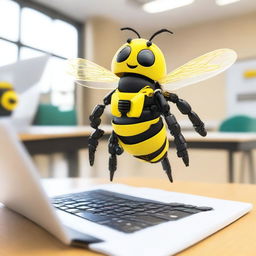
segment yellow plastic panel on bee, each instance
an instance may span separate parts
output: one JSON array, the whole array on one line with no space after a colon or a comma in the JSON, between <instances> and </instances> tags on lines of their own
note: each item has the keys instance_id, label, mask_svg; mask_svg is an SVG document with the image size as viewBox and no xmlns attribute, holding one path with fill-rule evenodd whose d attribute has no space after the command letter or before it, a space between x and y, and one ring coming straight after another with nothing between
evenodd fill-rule
<instances>
[{"instance_id":1,"label":"yellow plastic panel on bee","mask_svg":"<svg viewBox=\"0 0 256 256\"><path fill-rule=\"evenodd\" d=\"M166 138L166 129L164 125L163 127L159 133L152 137L151 138L139 143L131 145L124 144L119 138L119 142L121 146L122 146L124 150L133 155L139 156L140 155L145 155L150 154L158 150L163 144Z\"/></svg>"},{"instance_id":2,"label":"yellow plastic panel on bee","mask_svg":"<svg viewBox=\"0 0 256 256\"><path fill-rule=\"evenodd\" d=\"M151 163L158 162L165 154L168 150L169 148L169 142L170 141L166 140L166 144L164 150L156 157L150 161Z\"/></svg>"},{"instance_id":3,"label":"yellow plastic panel on bee","mask_svg":"<svg viewBox=\"0 0 256 256\"><path fill-rule=\"evenodd\" d=\"M149 129L151 125L157 123L159 120L159 116L158 118L148 121L134 124L120 125L116 124L112 122L112 126L115 133L121 136L132 136L137 135L144 132Z\"/></svg>"}]
</instances>

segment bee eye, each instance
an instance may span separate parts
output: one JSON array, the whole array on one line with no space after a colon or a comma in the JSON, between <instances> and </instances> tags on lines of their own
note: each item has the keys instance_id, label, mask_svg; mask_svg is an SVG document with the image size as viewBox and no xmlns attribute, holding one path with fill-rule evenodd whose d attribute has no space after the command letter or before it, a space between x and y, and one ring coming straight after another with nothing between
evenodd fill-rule
<instances>
[{"instance_id":1,"label":"bee eye","mask_svg":"<svg viewBox=\"0 0 256 256\"><path fill-rule=\"evenodd\" d=\"M117 62L120 62L118 63L125 61L129 56L131 52L131 50L130 46L127 46L124 48L118 53L117 58Z\"/></svg>"},{"instance_id":2,"label":"bee eye","mask_svg":"<svg viewBox=\"0 0 256 256\"><path fill-rule=\"evenodd\" d=\"M139 64L146 67L149 67L153 65L155 61L155 57L152 51L147 49L143 50L141 50L138 55L137 58Z\"/></svg>"}]
</instances>

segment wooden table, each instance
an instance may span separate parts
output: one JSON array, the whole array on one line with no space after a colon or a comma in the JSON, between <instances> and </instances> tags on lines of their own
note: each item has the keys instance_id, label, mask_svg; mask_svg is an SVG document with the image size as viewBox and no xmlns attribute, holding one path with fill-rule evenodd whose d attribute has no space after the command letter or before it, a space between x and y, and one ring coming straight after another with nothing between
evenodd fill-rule
<instances>
[{"instance_id":1,"label":"wooden table","mask_svg":"<svg viewBox=\"0 0 256 256\"><path fill-rule=\"evenodd\" d=\"M79 173L78 168L78 151L81 149L87 148L88 144L88 138L92 130L89 126L66 127L60 126L40 126L38 127L30 127L27 131L20 134L20 138L24 143L28 150L32 155L39 154L49 154L57 152L61 152L66 153L69 165L69 177L77 177ZM209 132L206 137L202 137L194 132L182 132L187 141L189 148L198 149L211 149L226 150L228 153L228 180L230 183L234 182L234 152L241 151L251 153L256 147L256 133L231 133ZM105 135L105 140L111 132L111 126L102 126L101 128L106 131ZM252 182L255 182L255 177L251 177ZM253 160L251 159L252 165L253 167ZM173 143L169 143L173 147ZM255 171L251 171L252 175ZM171 136L169 140L172 140Z\"/></svg>"},{"instance_id":2,"label":"wooden table","mask_svg":"<svg viewBox=\"0 0 256 256\"><path fill-rule=\"evenodd\" d=\"M87 250L69 247L62 244L47 232L35 224L19 215L5 208L0 207L0 256L58 256L91 256L102 255ZM256 208L232 224L214 234L193 246L178 254L180 256L200 256L204 255L211 256L221 255L230 256L254 256L256 251L255 235L256 225ZM170 184L167 180L157 179L134 179L119 179L119 183L122 183L135 186L143 186L155 188L159 188L172 191L188 193L225 199L249 202L256 204L256 185L240 184L209 184L199 183L177 182ZM59 192L65 193L68 189L80 187L85 188L95 184L108 183L108 180L103 180L75 178L70 179L50 179L44 181L44 186L50 193Z\"/></svg>"}]
</instances>

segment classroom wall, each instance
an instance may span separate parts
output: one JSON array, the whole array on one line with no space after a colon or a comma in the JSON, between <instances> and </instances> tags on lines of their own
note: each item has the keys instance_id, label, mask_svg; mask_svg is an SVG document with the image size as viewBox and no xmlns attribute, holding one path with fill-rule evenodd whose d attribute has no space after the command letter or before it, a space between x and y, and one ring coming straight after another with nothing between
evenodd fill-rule
<instances>
[{"instance_id":1,"label":"classroom wall","mask_svg":"<svg viewBox=\"0 0 256 256\"><path fill-rule=\"evenodd\" d=\"M160 35L153 40L162 50L166 58L167 66L167 70L170 71L195 57L219 48L233 48L238 54L239 59L256 57L256 46L255 48L256 36L255 30L256 24L256 13L251 13L242 16L216 21L193 25L189 27L177 29L174 30L175 35L164 34ZM101 18L94 18L86 22L85 45L87 58L109 69L112 58L117 49L126 41L127 37L131 35L129 32L120 32L120 24L112 20ZM226 98L225 73L216 77L189 87L183 88L178 91L179 96L190 102L193 107L200 115L205 120L215 120L219 121L226 117ZM99 102L106 92L102 92L90 90L90 108ZM148 38L154 31L141 31L141 34ZM179 113L178 118L184 118Z\"/></svg>"},{"instance_id":2,"label":"classroom wall","mask_svg":"<svg viewBox=\"0 0 256 256\"><path fill-rule=\"evenodd\" d=\"M256 35L255 31L256 23L256 13L247 14L247 15L201 24L191 25L190 27L175 29L175 35L164 34L160 35L154 41L163 51L166 57L167 67L169 71L200 55L212 50L219 48L231 48L237 51L239 59L256 57ZM189 150L191 167L187 168L183 165L182 160L177 158L175 150L170 150L169 154L174 171L174 178L181 180L192 180L212 182L226 182L227 157L227 153L223 151ZM102 18L96 18L86 21L86 38L85 43L87 58L109 69L114 52L126 41L130 34L118 31L121 25L114 21ZM225 74L221 75L195 85L177 91L179 97L187 100L204 121L211 120L215 120L220 121L225 118L227 110L226 99ZM154 164L141 163L127 154L123 154L119 159L118 176L138 176L165 177L160 164ZM89 89L83 89L84 115L92 110L93 106L100 103L106 92ZM104 142L100 144L96 159L100 159L93 170L94 176L104 176L108 175L107 166L108 157L107 150L107 146ZM185 118L173 106L172 110L179 121ZM148 38L154 31L142 31L141 34ZM236 159L236 166L240 167L239 164L241 155L237 154Z\"/></svg>"}]
</instances>

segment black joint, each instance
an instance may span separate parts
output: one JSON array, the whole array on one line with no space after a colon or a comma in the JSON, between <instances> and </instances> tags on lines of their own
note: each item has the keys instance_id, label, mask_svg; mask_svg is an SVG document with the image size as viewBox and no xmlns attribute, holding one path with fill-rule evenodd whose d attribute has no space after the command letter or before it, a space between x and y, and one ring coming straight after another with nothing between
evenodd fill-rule
<instances>
[{"instance_id":1,"label":"black joint","mask_svg":"<svg viewBox=\"0 0 256 256\"><path fill-rule=\"evenodd\" d=\"M91 121L96 118L100 117L103 113L105 108L105 105L101 105L99 104L97 105L96 105L92 112L92 113L89 118L90 120Z\"/></svg>"},{"instance_id":2,"label":"black joint","mask_svg":"<svg viewBox=\"0 0 256 256\"><path fill-rule=\"evenodd\" d=\"M124 151L120 146L116 146L115 148L115 152L117 155L121 155Z\"/></svg>"},{"instance_id":3,"label":"black joint","mask_svg":"<svg viewBox=\"0 0 256 256\"><path fill-rule=\"evenodd\" d=\"M156 97L158 101L159 106L164 115L167 115L169 113L170 107L168 103L163 95L160 91L157 91L155 94Z\"/></svg>"},{"instance_id":4,"label":"black joint","mask_svg":"<svg viewBox=\"0 0 256 256\"><path fill-rule=\"evenodd\" d=\"M184 136L180 133L179 135L174 138L174 141L178 148L178 150L181 149L187 148L186 140L185 140Z\"/></svg>"},{"instance_id":5,"label":"black joint","mask_svg":"<svg viewBox=\"0 0 256 256\"><path fill-rule=\"evenodd\" d=\"M178 124L176 119L174 115L171 114L167 116L166 115L165 119L168 127L172 135L176 135L180 134L180 130L181 132L180 128L179 124Z\"/></svg>"},{"instance_id":6,"label":"black joint","mask_svg":"<svg viewBox=\"0 0 256 256\"><path fill-rule=\"evenodd\" d=\"M94 120L90 123L90 126L95 129L97 129L101 122L101 120L102 119L98 118Z\"/></svg>"},{"instance_id":7,"label":"black joint","mask_svg":"<svg viewBox=\"0 0 256 256\"><path fill-rule=\"evenodd\" d=\"M151 41L147 41L147 43L146 43L149 48L152 44L152 42Z\"/></svg>"},{"instance_id":8,"label":"black joint","mask_svg":"<svg viewBox=\"0 0 256 256\"><path fill-rule=\"evenodd\" d=\"M132 40L132 38L128 38L127 40L127 44L128 42L130 44Z\"/></svg>"},{"instance_id":9,"label":"black joint","mask_svg":"<svg viewBox=\"0 0 256 256\"><path fill-rule=\"evenodd\" d=\"M94 139L98 139L102 137L104 133L104 131L100 129L96 129L92 135L89 137L92 137Z\"/></svg>"},{"instance_id":10,"label":"black joint","mask_svg":"<svg viewBox=\"0 0 256 256\"><path fill-rule=\"evenodd\" d=\"M175 94L174 93L170 93L169 96L170 101L174 103L177 103L179 101L179 97Z\"/></svg>"},{"instance_id":11,"label":"black joint","mask_svg":"<svg viewBox=\"0 0 256 256\"><path fill-rule=\"evenodd\" d=\"M177 103L177 106L180 111L182 114L186 114L188 115L191 111L191 106L188 104L189 103L181 99L179 99Z\"/></svg>"}]
</instances>

